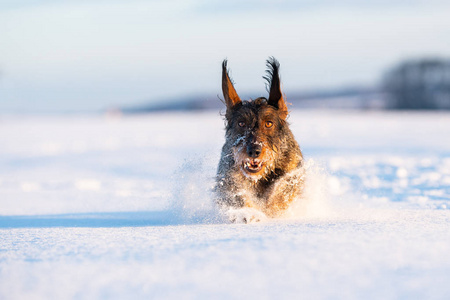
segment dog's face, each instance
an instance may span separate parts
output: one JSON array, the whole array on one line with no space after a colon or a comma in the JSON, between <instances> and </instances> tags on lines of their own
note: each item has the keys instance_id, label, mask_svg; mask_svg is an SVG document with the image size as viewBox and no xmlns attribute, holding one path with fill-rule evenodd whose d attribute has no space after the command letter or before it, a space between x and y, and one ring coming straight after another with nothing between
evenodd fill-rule
<instances>
[{"instance_id":1,"label":"dog's face","mask_svg":"<svg viewBox=\"0 0 450 300\"><path fill-rule=\"evenodd\" d=\"M223 64L222 84L225 101L227 108L226 116L227 124L227 140L233 141L232 149L235 163L241 170L246 177L256 180L264 177L275 169L275 159L282 143L280 137L284 136L282 132L287 125L285 120L288 113L287 108L280 90L280 82L278 72L279 64L274 58L267 62L269 68L268 72L270 77L266 78L270 85L270 89L269 100L263 97L248 101L242 101L237 94L227 72L225 60Z\"/></svg>"},{"instance_id":2,"label":"dog's face","mask_svg":"<svg viewBox=\"0 0 450 300\"><path fill-rule=\"evenodd\" d=\"M231 116L228 120L227 132L228 138L234 141L233 148L234 161L240 167L242 172L248 177L255 179L263 177L273 171L275 165L274 161L281 144L280 133L286 125L284 120L280 116L278 110L272 106L268 105L266 98L259 98L252 101L245 101L238 107L233 110Z\"/></svg>"}]
</instances>

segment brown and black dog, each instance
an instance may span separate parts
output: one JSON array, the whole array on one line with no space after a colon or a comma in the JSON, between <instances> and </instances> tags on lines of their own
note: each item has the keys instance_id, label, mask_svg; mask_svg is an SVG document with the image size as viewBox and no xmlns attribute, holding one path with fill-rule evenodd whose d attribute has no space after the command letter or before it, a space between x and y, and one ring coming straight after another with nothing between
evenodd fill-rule
<instances>
[{"instance_id":1,"label":"brown and black dog","mask_svg":"<svg viewBox=\"0 0 450 300\"><path fill-rule=\"evenodd\" d=\"M260 97L254 100L242 101L238 95L229 76L227 68L227 59L222 62L222 87L226 108L226 140L223 147L216 177L216 184L215 189L219 206L230 211L236 208L248 208L258 213L248 216L228 215L232 222L246 222L259 221L263 216L274 217L280 216L294 199L301 195L303 188L304 178L302 153L287 123L288 109L280 87L279 64L274 57L267 59L268 76L264 77L267 81L269 89L269 98Z\"/></svg>"}]
</instances>

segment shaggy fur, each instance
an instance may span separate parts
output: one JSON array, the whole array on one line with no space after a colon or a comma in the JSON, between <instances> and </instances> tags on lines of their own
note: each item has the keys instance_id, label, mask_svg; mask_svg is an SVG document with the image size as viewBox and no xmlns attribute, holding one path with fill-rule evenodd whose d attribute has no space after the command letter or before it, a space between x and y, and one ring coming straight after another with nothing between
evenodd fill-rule
<instances>
[{"instance_id":1,"label":"shaggy fur","mask_svg":"<svg viewBox=\"0 0 450 300\"><path fill-rule=\"evenodd\" d=\"M275 58L269 58L267 62L268 76L264 77L268 81L269 93L269 98L260 97L254 100L242 101L236 92L228 73L226 59L222 65L222 87L226 108L226 140L223 147L217 173L215 190L217 195L217 203L224 208L252 208L262 212L269 217L275 217L280 216L294 199L300 195L303 187L302 153L286 121L288 114L287 106L280 88L279 63ZM230 216L231 221L238 221L236 217ZM243 222L251 221L243 217Z\"/></svg>"}]
</instances>

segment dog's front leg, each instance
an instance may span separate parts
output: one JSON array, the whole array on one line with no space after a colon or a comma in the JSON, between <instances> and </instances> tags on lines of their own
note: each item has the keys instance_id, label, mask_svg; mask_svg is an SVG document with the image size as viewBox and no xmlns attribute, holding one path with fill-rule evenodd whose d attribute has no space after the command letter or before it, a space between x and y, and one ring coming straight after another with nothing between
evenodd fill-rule
<instances>
[{"instance_id":1,"label":"dog's front leg","mask_svg":"<svg viewBox=\"0 0 450 300\"><path fill-rule=\"evenodd\" d=\"M235 223L250 223L259 222L267 218L261 210L258 205L255 204L251 196L244 191L228 191L222 195L225 196L217 199L217 204L219 205L220 209L225 216L230 222Z\"/></svg>"},{"instance_id":2,"label":"dog's front leg","mask_svg":"<svg viewBox=\"0 0 450 300\"><path fill-rule=\"evenodd\" d=\"M267 196L267 202L264 211L268 217L277 217L281 215L289 206L295 199L301 196L303 189L304 182L304 178L303 174L288 174L283 177L278 180L278 181L269 192Z\"/></svg>"},{"instance_id":3,"label":"dog's front leg","mask_svg":"<svg viewBox=\"0 0 450 300\"><path fill-rule=\"evenodd\" d=\"M259 222L267 218L256 203L252 199L252 197L245 192L241 191L229 197L225 205L222 205L222 210L231 223L252 223Z\"/></svg>"}]
</instances>

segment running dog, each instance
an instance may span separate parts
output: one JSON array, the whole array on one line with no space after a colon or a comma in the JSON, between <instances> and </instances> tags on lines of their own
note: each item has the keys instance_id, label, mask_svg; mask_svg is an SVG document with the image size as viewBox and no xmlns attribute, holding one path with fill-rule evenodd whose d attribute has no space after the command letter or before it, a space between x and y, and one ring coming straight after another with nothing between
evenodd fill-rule
<instances>
[{"instance_id":1,"label":"running dog","mask_svg":"<svg viewBox=\"0 0 450 300\"><path fill-rule=\"evenodd\" d=\"M267 217L279 217L297 197L301 195L304 183L303 158L300 148L291 131L286 120L288 116L288 108L281 90L279 72L279 62L273 56L267 60L267 76L263 77L268 83L269 98L261 97L251 100L241 100L236 91L230 78L227 67L227 59L222 62L222 88L226 110L225 116L226 130L226 140L223 146L216 177L215 191L217 196L216 201L221 208L225 211L232 222L243 223L259 221ZM248 213L236 213L244 211Z\"/></svg>"}]
</instances>

